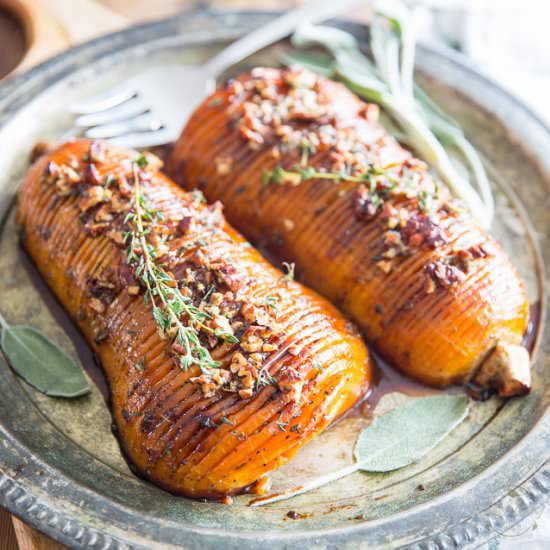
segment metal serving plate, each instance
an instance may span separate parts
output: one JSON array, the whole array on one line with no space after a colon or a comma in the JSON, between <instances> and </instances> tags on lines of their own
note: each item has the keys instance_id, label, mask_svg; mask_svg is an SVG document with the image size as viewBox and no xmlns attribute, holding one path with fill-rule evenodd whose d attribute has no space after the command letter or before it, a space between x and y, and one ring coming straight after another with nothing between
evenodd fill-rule
<instances>
[{"instance_id":1,"label":"metal serving plate","mask_svg":"<svg viewBox=\"0 0 550 550\"><path fill-rule=\"evenodd\" d=\"M421 549L473 547L520 521L547 497L550 486L549 446L550 438L549 329L542 320L537 326L534 356L534 390L528 397L503 401L496 399L473 405L468 419L420 463L389 474L355 474L297 499L260 508L248 508L249 495L238 497L232 506L177 498L132 475L112 434L109 410L96 383L92 394L75 400L51 399L38 393L16 377L0 355L0 504L55 539L77 548L256 548L264 545L270 548L391 548L404 546ZM240 34L267 21L274 14L199 12L130 29L80 46L3 85L0 94L0 308L9 320L38 326L82 360L99 386L105 385L85 346L74 347L80 338L18 246L12 207L14 192L26 168L29 151L38 139L59 139L71 125L63 107L71 101L107 87L148 66L199 61ZM504 244L528 286L530 298L544 317L547 310L543 265L550 263L550 131L522 105L455 57L420 47L418 61L422 82L436 100L461 123L490 166L499 206L494 232ZM304 448L294 460L273 475L274 489L291 487L349 461L355 434L367 421L357 416L345 419ZM280 44L261 53L244 65L274 63ZM359 38L365 39L365 28L350 26ZM298 520L287 516L289 509L298 512Z\"/></svg>"}]
</instances>

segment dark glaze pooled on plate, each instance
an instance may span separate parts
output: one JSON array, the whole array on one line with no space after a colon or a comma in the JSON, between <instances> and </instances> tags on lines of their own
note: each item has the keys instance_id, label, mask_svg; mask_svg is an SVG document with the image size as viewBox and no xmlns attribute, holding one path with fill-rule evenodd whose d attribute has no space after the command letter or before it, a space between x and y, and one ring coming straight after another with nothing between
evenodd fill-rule
<instances>
[{"instance_id":1,"label":"dark glaze pooled on plate","mask_svg":"<svg viewBox=\"0 0 550 550\"><path fill-rule=\"evenodd\" d=\"M267 472L287 462L299 448L356 403L368 391L370 376L368 353L356 330L330 304L271 266L244 239L225 222L219 204L205 205L198 194L185 192L160 173L155 158L101 143L82 140L67 143L42 157L29 172L18 194L18 219L22 229L24 246L61 303L75 320L103 364L110 387L113 412L123 449L140 474L174 493L200 498L218 498L243 491ZM198 342L194 348L210 361L202 366L184 364L185 352L174 325L161 329L168 308L161 306L154 319L151 300L145 303L141 257L148 258L163 271L165 288L183 293L189 306L208 315L193 325ZM137 245L129 247L138 196L148 257ZM186 325L186 313L179 320Z\"/></svg>"},{"instance_id":2,"label":"dark glaze pooled on plate","mask_svg":"<svg viewBox=\"0 0 550 550\"><path fill-rule=\"evenodd\" d=\"M342 85L298 68L282 69L258 68L222 86L195 111L175 146L168 163L168 171L183 187L202 189L209 200L222 200L229 220L249 238L264 245L283 260L295 262L302 281L321 293L354 319L377 351L402 373L428 384L441 387L471 382L498 390L501 395L518 395L530 391L529 354L520 344L528 324L528 301L522 282L499 244L475 224L459 202L431 176L425 163L413 157L378 123L378 107L360 100Z\"/></svg>"}]
</instances>

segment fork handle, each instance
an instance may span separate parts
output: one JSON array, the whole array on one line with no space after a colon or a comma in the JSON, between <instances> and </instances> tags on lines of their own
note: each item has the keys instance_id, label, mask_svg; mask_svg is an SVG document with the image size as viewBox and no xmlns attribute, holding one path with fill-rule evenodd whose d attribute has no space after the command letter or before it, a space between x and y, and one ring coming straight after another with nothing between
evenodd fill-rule
<instances>
[{"instance_id":1,"label":"fork handle","mask_svg":"<svg viewBox=\"0 0 550 550\"><path fill-rule=\"evenodd\" d=\"M290 11L240 38L205 63L203 67L211 79L215 79L228 68L261 49L287 36L301 24L321 22L346 12L356 5L365 2L365 0L317 0L311 1L300 7Z\"/></svg>"}]
</instances>

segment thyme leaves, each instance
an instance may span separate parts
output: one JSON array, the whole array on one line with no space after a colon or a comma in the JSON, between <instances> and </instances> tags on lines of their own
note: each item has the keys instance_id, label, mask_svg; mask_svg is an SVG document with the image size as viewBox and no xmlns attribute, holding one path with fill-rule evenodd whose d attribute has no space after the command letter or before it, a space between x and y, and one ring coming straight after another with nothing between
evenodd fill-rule
<instances>
[{"instance_id":1,"label":"thyme leaves","mask_svg":"<svg viewBox=\"0 0 550 550\"><path fill-rule=\"evenodd\" d=\"M199 366L203 372L208 373L211 369L219 367L220 363L213 359L209 351L202 343L199 336L199 331L204 330L215 334L215 330L203 324L211 316L194 305L190 297L184 296L172 274L165 270L159 259L156 249L150 243L147 238L155 228L155 221L162 218L162 213L151 209L142 193L140 171L140 157L133 164L133 175L134 185L133 208L126 216L125 222L129 227L124 236L124 242L126 246L126 258L128 265L134 268L136 277L145 289L144 302L151 305L153 317L163 334L172 340L172 350L175 354L181 367L186 370L193 365ZM220 333L215 335L224 338L230 336Z\"/></svg>"},{"instance_id":2,"label":"thyme leaves","mask_svg":"<svg viewBox=\"0 0 550 550\"><path fill-rule=\"evenodd\" d=\"M265 187L271 184L297 186L306 181L313 180L330 180L336 183L345 182L360 183L365 185L368 191L370 201L379 209L392 194L402 193L408 197L413 197L417 199L419 210L423 213L430 213L436 208L439 197L437 182L434 182L434 190L419 186L413 179L407 169L403 178L396 177L387 170L371 165L365 173L353 174L349 171L320 171L309 165L305 165L301 162L292 169L287 169L278 164L274 169L265 171L262 180L262 185ZM302 159L307 158L302 155Z\"/></svg>"}]
</instances>

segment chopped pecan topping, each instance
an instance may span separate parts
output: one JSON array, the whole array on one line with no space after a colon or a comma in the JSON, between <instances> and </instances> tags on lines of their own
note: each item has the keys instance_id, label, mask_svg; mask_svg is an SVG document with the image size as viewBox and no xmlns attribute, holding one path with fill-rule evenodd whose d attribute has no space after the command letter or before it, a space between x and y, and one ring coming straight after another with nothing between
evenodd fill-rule
<instances>
[{"instance_id":1,"label":"chopped pecan topping","mask_svg":"<svg viewBox=\"0 0 550 550\"><path fill-rule=\"evenodd\" d=\"M104 222L98 223L86 223L85 228L86 234L92 237L96 237L103 234L107 232L109 228L109 224Z\"/></svg>"},{"instance_id":2,"label":"chopped pecan topping","mask_svg":"<svg viewBox=\"0 0 550 550\"><path fill-rule=\"evenodd\" d=\"M472 246L467 249L458 250L448 257L448 263L457 267L465 274L469 273L473 262L476 260L492 256L494 256L495 252L494 247L489 243L480 243L480 244Z\"/></svg>"},{"instance_id":3,"label":"chopped pecan topping","mask_svg":"<svg viewBox=\"0 0 550 550\"><path fill-rule=\"evenodd\" d=\"M90 277L87 282L87 287L89 292L93 297L98 299L105 304L109 304L113 301L116 296L117 292L116 284L107 280L101 280L95 277Z\"/></svg>"},{"instance_id":4,"label":"chopped pecan topping","mask_svg":"<svg viewBox=\"0 0 550 550\"><path fill-rule=\"evenodd\" d=\"M138 285L138 281L135 277L134 271L128 264L125 260L121 260L118 265L118 269L117 274L118 281L121 287L134 286Z\"/></svg>"},{"instance_id":5,"label":"chopped pecan topping","mask_svg":"<svg viewBox=\"0 0 550 550\"><path fill-rule=\"evenodd\" d=\"M231 291L236 292L243 285L246 280L246 275L228 262L220 262L216 265L212 265L215 270L218 280L226 285Z\"/></svg>"},{"instance_id":6,"label":"chopped pecan topping","mask_svg":"<svg viewBox=\"0 0 550 550\"><path fill-rule=\"evenodd\" d=\"M360 184L356 189L353 207L354 214L357 220L362 221L370 221L378 214L381 203L375 201L373 196L369 192L367 188L364 184Z\"/></svg>"},{"instance_id":7,"label":"chopped pecan topping","mask_svg":"<svg viewBox=\"0 0 550 550\"><path fill-rule=\"evenodd\" d=\"M423 247L434 250L437 245L445 241L440 228L429 216L416 212L409 217L405 226L401 231L401 235L404 243L413 248L419 248Z\"/></svg>"},{"instance_id":8,"label":"chopped pecan topping","mask_svg":"<svg viewBox=\"0 0 550 550\"><path fill-rule=\"evenodd\" d=\"M185 216L178 222L177 229L181 235L185 235L193 231L195 224L195 219L191 216Z\"/></svg>"},{"instance_id":9,"label":"chopped pecan topping","mask_svg":"<svg viewBox=\"0 0 550 550\"><path fill-rule=\"evenodd\" d=\"M393 267L393 265L391 261L387 260L381 260L376 263L377 268L380 269L383 273L388 274L392 271Z\"/></svg>"},{"instance_id":10,"label":"chopped pecan topping","mask_svg":"<svg viewBox=\"0 0 550 550\"><path fill-rule=\"evenodd\" d=\"M60 196L68 195L71 191L81 180L80 176L74 168L66 164L60 165L50 160L46 167L44 181L46 184L55 185L57 192Z\"/></svg>"},{"instance_id":11,"label":"chopped pecan topping","mask_svg":"<svg viewBox=\"0 0 550 550\"><path fill-rule=\"evenodd\" d=\"M109 201L112 195L112 192L104 187L99 185L93 185L84 191L84 192L77 202L78 207L82 212L86 212L95 206L105 201Z\"/></svg>"},{"instance_id":12,"label":"chopped pecan topping","mask_svg":"<svg viewBox=\"0 0 550 550\"><path fill-rule=\"evenodd\" d=\"M244 389L239 390L239 397L242 399L247 399L253 396L253 389L251 388L246 388Z\"/></svg>"},{"instance_id":13,"label":"chopped pecan topping","mask_svg":"<svg viewBox=\"0 0 550 550\"><path fill-rule=\"evenodd\" d=\"M233 165L233 158L229 156L225 156L223 157L217 157L215 160L216 169L216 173L221 176L224 176L230 173Z\"/></svg>"},{"instance_id":14,"label":"chopped pecan topping","mask_svg":"<svg viewBox=\"0 0 550 550\"><path fill-rule=\"evenodd\" d=\"M291 367L287 367L278 381L278 387L286 396L289 402L298 402L300 399L304 383L304 378L297 370Z\"/></svg>"},{"instance_id":15,"label":"chopped pecan topping","mask_svg":"<svg viewBox=\"0 0 550 550\"><path fill-rule=\"evenodd\" d=\"M446 289L460 282L464 279L464 275L461 270L454 266L440 261L434 261L427 264L426 269L431 278L437 287L444 288Z\"/></svg>"},{"instance_id":16,"label":"chopped pecan topping","mask_svg":"<svg viewBox=\"0 0 550 550\"><path fill-rule=\"evenodd\" d=\"M89 305L91 309L100 314L104 313L106 309L106 307L104 303L97 298L93 297L89 300Z\"/></svg>"}]
</instances>

